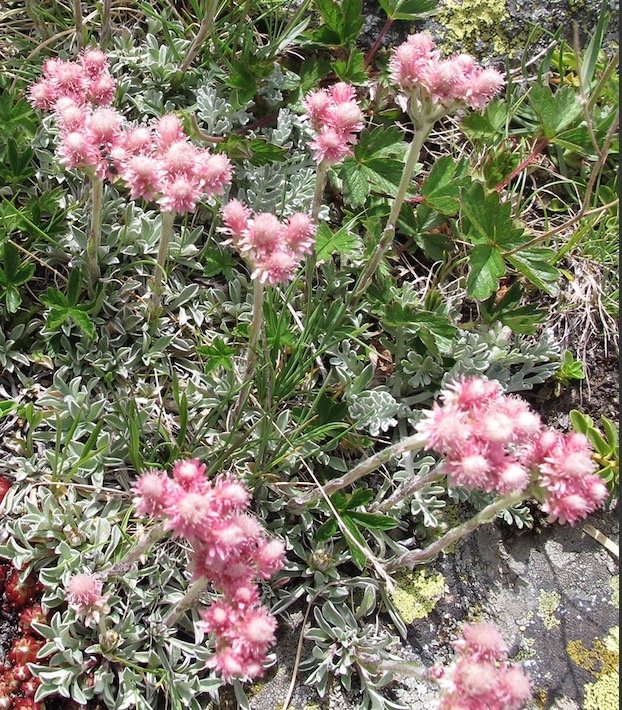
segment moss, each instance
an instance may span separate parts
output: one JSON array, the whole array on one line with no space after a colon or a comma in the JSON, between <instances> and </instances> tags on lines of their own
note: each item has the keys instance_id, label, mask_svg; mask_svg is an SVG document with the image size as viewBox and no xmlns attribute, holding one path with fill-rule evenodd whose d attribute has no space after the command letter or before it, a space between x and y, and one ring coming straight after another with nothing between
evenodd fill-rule
<instances>
[{"instance_id":1,"label":"moss","mask_svg":"<svg viewBox=\"0 0 622 710\"><path fill-rule=\"evenodd\" d=\"M443 574L433 575L428 575L424 569L416 572L399 574L396 578L396 588L393 594L393 600L403 622L409 624L417 619L426 618L443 596L445 585L445 580Z\"/></svg>"},{"instance_id":2,"label":"moss","mask_svg":"<svg viewBox=\"0 0 622 710\"><path fill-rule=\"evenodd\" d=\"M618 710L619 706L619 675L616 671L603 675L596 683L587 683L584 689L585 693L583 710Z\"/></svg>"},{"instance_id":3,"label":"moss","mask_svg":"<svg viewBox=\"0 0 622 710\"><path fill-rule=\"evenodd\" d=\"M482 43L491 47L495 54L511 56L510 40L504 27L505 23L510 17L505 0L445 0L435 18L447 31L446 39L452 50L455 46L465 51L475 52L477 44Z\"/></svg>"},{"instance_id":4,"label":"moss","mask_svg":"<svg viewBox=\"0 0 622 710\"><path fill-rule=\"evenodd\" d=\"M560 625L560 619L554 614L559 606L561 599L560 594L553 592L541 591L539 596L538 605L538 614L545 628L550 630Z\"/></svg>"}]
</instances>

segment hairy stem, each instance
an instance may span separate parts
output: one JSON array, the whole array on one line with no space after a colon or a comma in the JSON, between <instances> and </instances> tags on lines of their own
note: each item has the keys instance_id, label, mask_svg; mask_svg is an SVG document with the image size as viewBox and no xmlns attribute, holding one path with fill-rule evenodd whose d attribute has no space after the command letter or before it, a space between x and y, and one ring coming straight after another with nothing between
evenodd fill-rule
<instances>
[{"instance_id":1,"label":"hairy stem","mask_svg":"<svg viewBox=\"0 0 622 710\"><path fill-rule=\"evenodd\" d=\"M321 490L314 491L310 494L297 498L295 502L299 505L305 505L317 501L324 495L329 496L335 492L353 483L357 480L376 470L391 459L407 452L424 448L427 439L418 433L386 448L361 462L344 475L325 484Z\"/></svg>"},{"instance_id":2,"label":"hairy stem","mask_svg":"<svg viewBox=\"0 0 622 710\"><path fill-rule=\"evenodd\" d=\"M89 273L93 282L96 282L100 276L100 271L98 258L101 241L103 198L103 179L97 176L92 176L92 212L91 227L86 248L87 261Z\"/></svg>"},{"instance_id":3,"label":"hairy stem","mask_svg":"<svg viewBox=\"0 0 622 710\"><path fill-rule=\"evenodd\" d=\"M208 36L212 28L219 0L208 0L207 8L200 24L199 29L192 43L180 68L180 72L186 72L199 51L201 46Z\"/></svg>"},{"instance_id":4,"label":"hairy stem","mask_svg":"<svg viewBox=\"0 0 622 710\"><path fill-rule=\"evenodd\" d=\"M443 474L435 468L426 474L415 476L405 483L387 499L380 504L373 507L373 510L381 513L385 513L389 511L404 499L412 496L417 492L426 486L443 478Z\"/></svg>"},{"instance_id":5,"label":"hairy stem","mask_svg":"<svg viewBox=\"0 0 622 710\"><path fill-rule=\"evenodd\" d=\"M319 213L322 203L327 180L328 169L328 165L325 161L321 161L318 166L317 170L311 217L314 224L317 225ZM316 256L314 250L307 256L306 267L306 292L307 312L309 312L312 298L312 293L314 277L316 266Z\"/></svg>"},{"instance_id":6,"label":"hairy stem","mask_svg":"<svg viewBox=\"0 0 622 710\"><path fill-rule=\"evenodd\" d=\"M244 383L230 416L230 421L235 422L240 411L249 395L252 384L251 374L257 357L257 349L263 325L263 306L265 289L263 283L258 279L253 280L253 309L252 320L249 335L249 342L243 378Z\"/></svg>"},{"instance_id":7,"label":"hairy stem","mask_svg":"<svg viewBox=\"0 0 622 710\"><path fill-rule=\"evenodd\" d=\"M420 155L422 147L434 124L434 120L422 120L410 146L406 162L391 211L377 248L358 280L351 297L353 303L366 291L384 255L392 243L395 233L395 227Z\"/></svg>"},{"instance_id":8,"label":"hairy stem","mask_svg":"<svg viewBox=\"0 0 622 710\"><path fill-rule=\"evenodd\" d=\"M120 561L116 563L104 573L108 576L115 576L123 574L130 570L133 564L139 560L156 542L166 535L167 531L164 523L159 523L151 528L146 534L142 536L138 542Z\"/></svg>"},{"instance_id":9,"label":"hairy stem","mask_svg":"<svg viewBox=\"0 0 622 710\"><path fill-rule=\"evenodd\" d=\"M171 610L164 620L165 627L172 627L177 621L183 613L195 605L203 592L207 587L209 583L205 577L202 577L191 584L182 598Z\"/></svg>"},{"instance_id":10,"label":"hairy stem","mask_svg":"<svg viewBox=\"0 0 622 710\"><path fill-rule=\"evenodd\" d=\"M482 525L493 521L498 513L529 497L529 492L524 492L503 496L487 506L472 518L464 523L450 530L440 538L423 549L407 552L389 563L386 570L390 573L404 567L412 568L416 565L428 562L436 558L439 554Z\"/></svg>"},{"instance_id":11,"label":"hairy stem","mask_svg":"<svg viewBox=\"0 0 622 710\"><path fill-rule=\"evenodd\" d=\"M161 303L162 283L163 276L166 272L165 269L169 246L172 235L174 222L174 213L170 212L161 212L161 231L157 259L157 264L153 279L152 288L153 296L152 307L153 313L158 311Z\"/></svg>"},{"instance_id":12,"label":"hairy stem","mask_svg":"<svg viewBox=\"0 0 622 710\"><path fill-rule=\"evenodd\" d=\"M388 18L383 26L380 31L376 39L373 44L369 50L366 54L364 60L364 66L368 67L373 59L373 58L380 47L384 38L388 32L394 22L393 18Z\"/></svg>"},{"instance_id":13,"label":"hairy stem","mask_svg":"<svg viewBox=\"0 0 622 710\"><path fill-rule=\"evenodd\" d=\"M73 4L75 27L76 38L77 46L78 50L81 50L84 44L84 27L83 18L80 0L73 0Z\"/></svg>"}]
</instances>

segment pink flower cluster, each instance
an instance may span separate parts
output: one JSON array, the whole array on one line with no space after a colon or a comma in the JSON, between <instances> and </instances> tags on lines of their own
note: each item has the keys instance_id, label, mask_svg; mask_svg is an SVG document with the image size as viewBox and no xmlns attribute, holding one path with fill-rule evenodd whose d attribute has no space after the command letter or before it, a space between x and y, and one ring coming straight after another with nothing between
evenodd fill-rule
<instances>
[{"instance_id":1,"label":"pink flower cluster","mask_svg":"<svg viewBox=\"0 0 622 710\"><path fill-rule=\"evenodd\" d=\"M29 91L29 99L34 108L49 110L54 108L58 100L65 98L70 99L77 105L81 106L91 104L98 106L107 106L112 104L116 88L116 82L110 74L107 57L102 51L95 49L88 49L81 56L79 60L74 62L57 59L47 59L43 65L43 78L34 84Z\"/></svg>"},{"instance_id":2,"label":"pink flower cluster","mask_svg":"<svg viewBox=\"0 0 622 710\"><path fill-rule=\"evenodd\" d=\"M271 213L254 213L239 201L235 199L228 202L221 210L225 227L221 230L230 238L224 243L230 243L244 256L249 257L254 267L252 278L273 285L286 282L292 278L304 255L310 252L313 247L316 227L306 213L295 213L284 223Z\"/></svg>"},{"instance_id":3,"label":"pink flower cluster","mask_svg":"<svg viewBox=\"0 0 622 710\"><path fill-rule=\"evenodd\" d=\"M345 83L341 82L334 85L328 90L322 89L309 92L303 101L310 124L316 133L315 139L309 144L318 163L335 164L352 154L351 146L357 142L356 134L364 128L363 115L357 102L355 88Z\"/></svg>"},{"instance_id":4,"label":"pink flower cluster","mask_svg":"<svg viewBox=\"0 0 622 710\"><path fill-rule=\"evenodd\" d=\"M607 499L607 488L596 473L588 440L581 434L564 434L544 427L539 417L521 397L504 394L499 383L483 377L469 377L450 383L441 393L442 404L435 403L418 424L416 430L426 438L428 447L443 455L442 469L454 485L470 489L505 494L527 491L539 499L550 520L573 524L598 508Z\"/></svg>"},{"instance_id":5,"label":"pink flower cluster","mask_svg":"<svg viewBox=\"0 0 622 710\"><path fill-rule=\"evenodd\" d=\"M202 196L222 193L231 180L232 174L230 161L225 155L212 153L191 143L179 118L169 113L149 125L128 126L119 112L109 107L114 93L114 81L109 77L107 57L100 50L87 50L76 63L50 59L44 66L44 78L31 88L30 97L33 106L52 110L60 130L58 154L62 163L69 168L80 168L111 181L121 179L128 185L132 199L144 198L158 203L163 212L185 213L193 211ZM104 95L94 90L106 76L112 81L112 93Z\"/></svg>"},{"instance_id":6,"label":"pink flower cluster","mask_svg":"<svg viewBox=\"0 0 622 710\"><path fill-rule=\"evenodd\" d=\"M69 606L75 610L78 616L82 618L86 625L95 624L99 623L101 614L109 612L109 608L107 605L108 595L102 594L103 584L100 578L96 575L83 573L77 573L68 580L66 587L66 593Z\"/></svg>"},{"instance_id":7,"label":"pink flower cluster","mask_svg":"<svg viewBox=\"0 0 622 710\"><path fill-rule=\"evenodd\" d=\"M433 105L441 105L454 108L461 104L477 109L484 108L503 86L505 80L497 70L480 66L471 55L463 54L457 55L447 59L442 59L431 37L426 33L418 33L409 36L408 40L395 49L389 63L392 80L407 94L418 92L421 99L427 97Z\"/></svg>"},{"instance_id":8,"label":"pink flower cluster","mask_svg":"<svg viewBox=\"0 0 622 710\"><path fill-rule=\"evenodd\" d=\"M497 627L490 623L470 624L464 624L462 631L462 638L455 642L454 646L458 652L458 659L449 669L437 669L434 673L443 689L439 710L520 710L531 697L530 681L520 667L507 663L507 649Z\"/></svg>"},{"instance_id":9,"label":"pink flower cluster","mask_svg":"<svg viewBox=\"0 0 622 710\"><path fill-rule=\"evenodd\" d=\"M176 535L189 541L193 546L192 565L195 577L208 579L224 597L202 612L204 628L216 638L216 653L211 663L227 681L233 677L252 678L261 676L268 647L274 642L276 623L261 604L257 584L257 579L268 579L283 566L284 546L280 541L267 538L259 521L248 513L249 493L241 483L226 477L218 477L212 482L205 477L206 466L194 459L179 461L174 465L171 477L161 471L149 471L140 477L134 487L134 506L139 515L165 519L168 528Z\"/></svg>"}]
</instances>

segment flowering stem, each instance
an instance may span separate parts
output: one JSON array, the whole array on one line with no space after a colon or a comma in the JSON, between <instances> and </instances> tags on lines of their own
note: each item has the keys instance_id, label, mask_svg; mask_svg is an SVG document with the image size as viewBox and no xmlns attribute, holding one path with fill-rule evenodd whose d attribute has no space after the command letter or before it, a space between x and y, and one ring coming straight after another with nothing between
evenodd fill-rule
<instances>
[{"instance_id":1,"label":"flowering stem","mask_svg":"<svg viewBox=\"0 0 622 710\"><path fill-rule=\"evenodd\" d=\"M381 29L376 39L373 44L369 50L366 54L364 60L364 66L367 67L370 65L373 58L380 47L384 38L388 32L394 22L393 18L389 17L386 21L384 25Z\"/></svg>"},{"instance_id":2,"label":"flowering stem","mask_svg":"<svg viewBox=\"0 0 622 710\"><path fill-rule=\"evenodd\" d=\"M308 495L296 499L296 504L305 505L319 500L323 494L329 495L353 483L360 478L374 471L394 457L411 451L423 448L428 440L420 434L415 434L387 447L381 451L359 463L346 474L325 484L322 491L315 491Z\"/></svg>"},{"instance_id":3,"label":"flowering stem","mask_svg":"<svg viewBox=\"0 0 622 710\"><path fill-rule=\"evenodd\" d=\"M134 548L118 562L117 562L104 573L108 576L114 576L123 574L129 570L135 562L139 560L152 546L156 542L162 538L168 532L163 522L159 523L150 529L149 532L142 536Z\"/></svg>"},{"instance_id":4,"label":"flowering stem","mask_svg":"<svg viewBox=\"0 0 622 710\"><path fill-rule=\"evenodd\" d=\"M319 212L321 207L327 180L328 170L328 165L325 161L321 161L318 166L316 176L316 180L312 207L311 218L314 224L317 225ZM306 298L308 311L310 308L312 296L313 283L316 266L316 255L314 250L307 256L306 269Z\"/></svg>"},{"instance_id":5,"label":"flowering stem","mask_svg":"<svg viewBox=\"0 0 622 710\"><path fill-rule=\"evenodd\" d=\"M443 478L443 474L439 472L436 467L424 475L415 476L402 486L387 499L378 505L374 506L373 510L382 513L386 513L398 504L402 500L413 495L426 486Z\"/></svg>"},{"instance_id":6,"label":"flowering stem","mask_svg":"<svg viewBox=\"0 0 622 710\"><path fill-rule=\"evenodd\" d=\"M82 49L84 42L84 29L82 12L80 0L73 0L74 17L75 23L76 35L76 39L78 50Z\"/></svg>"},{"instance_id":7,"label":"flowering stem","mask_svg":"<svg viewBox=\"0 0 622 710\"><path fill-rule=\"evenodd\" d=\"M103 204L103 179L97 176L92 176L92 214L90 234L87 242L86 251L89 274L94 282L98 280L100 276L100 272L98 259L101 242L102 214Z\"/></svg>"},{"instance_id":8,"label":"flowering stem","mask_svg":"<svg viewBox=\"0 0 622 710\"><path fill-rule=\"evenodd\" d=\"M170 627L174 625L182 614L196 604L202 593L207 587L209 583L206 577L201 577L190 585L183 597L172 609L164 620L165 626Z\"/></svg>"},{"instance_id":9,"label":"flowering stem","mask_svg":"<svg viewBox=\"0 0 622 710\"><path fill-rule=\"evenodd\" d=\"M174 213L170 212L161 212L161 230L157 260L157 264L153 279L152 288L153 293L152 310L154 314L159 310L161 301L162 285L162 278L165 273L165 267L168 254L169 246L173 230L174 220Z\"/></svg>"},{"instance_id":10,"label":"flowering stem","mask_svg":"<svg viewBox=\"0 0 622 710\"><path fill-rule=\"evenodd\" d=\"M409 149L407 159L389 217L386 224L377 248L358 280L351 297L351 302L356 302L368 287L385 253L391 245L394 237L396 224L421 152L422 147L434 124L434 120L428 119L421 121Z\"/></svg>"},{"instance_id":11,"label":"flowering stem","mask_svg":"<svg viewBox=\"0 0 622 710\"><path fill-rule=\"evenodd\" d=\"M253 280L253 309L252 320L249 335L249 341L245 367L243 378L244 383L230 416L234 423L249 394L252 382L250 377L257 355L257 348L261 333L263 322L263 318L264 284L258 279Z\"/></svg>"},{"instance_id":12,"label":"flowering stem","mask_svg":"<svg viewBox=\"0 0 622 710\"><path fill-rule=\"evenodd\" d=\"M436 558L439 554L458 541L475 530L481 525L494 521L498 513L529 497L529 492L524 491L502 497L487 506L468 521L450 530L440 538L423 549L411 551L405 553L388 564L386 568L389 573L404 567L412 568L416 565L431 561Z\"/></svg>"},{"instance_id":13,"label":"flowering stem","mask_svg":"<svg viewBox=\"0 0 622 710\"><path fill-rule=\"evenodd\" d=\"M186 72L191 64L200 48L206 39L212 27L214 20L219 0L209 0L207 7L200 24L199 29L192 43L180 68L180 72Z\"/></svg>"}]
</instances>

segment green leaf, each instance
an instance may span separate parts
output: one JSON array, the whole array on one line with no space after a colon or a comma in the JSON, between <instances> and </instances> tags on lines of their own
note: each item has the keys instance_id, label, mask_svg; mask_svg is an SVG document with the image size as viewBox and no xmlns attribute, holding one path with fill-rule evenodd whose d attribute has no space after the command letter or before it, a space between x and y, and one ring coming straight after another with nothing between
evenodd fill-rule
<instances>
[{"instance_id":1,"label":"green leaf","mask_svg":"<svg viewBox=\"0 0 622 710\"><path fill-rule=\"evenodd\" d=\"M338 506L336 500L334 502L335 506L341 511L351 510L357 507L368 504L373 498L374 494L371 489L363 488L359 488L348 498Z\"/></svg>"},{"instance_id":2,"label":"green leaf","mask_svg":"<svg viewBox=\"0 0 622 710\"><path fill-rule=\"evenodd\" d=\"M580 80L585 92L587 93L595 72L598 61L599 54L601 50L605 31L609 23L610 17L608 10L608 0L602 0L600 9L598 22L583 56L581 64L580 76Z\"/></svg>"},{"instance_id":3,"label":"green leaf","mask_svg":"<svg viewBox=\"0 0 622 710\"><path fill-rule=\"evenodd\" d=\"M89 314L80 308L71 308L69 312L70 317L79 328L88 338L92 339L95 337L96 333L95 327Z\"/></svg>"},{"instance_id":4,"label":"green leaf","mask_svg":"<svg viewBox=\"0 0 622 710\"><path fill-rule=\"evenodd\" d=\"M422 186L421 192L425 203L440 213L448 215L456 214L459 210L461 189L467 184L469 179L466 173L467 164L465 160L456 161L450 156L445 156L436 162Z\"/></svg>"},{"instance_id":5,"label":"green leaf","mask_svg":"<svg viewBox=\"0 0 622 710\"><path fill-rule=\"evenodd\" d=\"M56 289L49 287L46 291L40 298L43 304L51 308L59 308L66 309L69 305L65 295Z\"/></svg>"},{"instance_id":6,"label":"green leaf","mask_svg":"<svg viewBox=\"0 0 622 710\"><path fill-rule=\"evenodd\" d=\"M372 158L364 163L361 168L364 176L369 180L371 188L395 197L402 174L404 165L401 161L391 159L377 158Z\"/></svg>"},{"instance_id":7,"label":"green leaf","mask_svg":"<svg viewBox=\"0 0 622 710\"><path fill-rule=\"evenodd\" d=\"M486 299L499 288L499 279L505 274L505 266L501 252L496 247L484 244L478 244L471 251L469 258L470 269L467 284L468 294L479 300Z\"/></svg>"},{"instance_id":8,"label":"green leaf","mask_svg":"<svg viewBox=\"0 0 622 710\"><path fill-rule=\"evenodd\" d=\"M532 334L536 332L537 325L545 321L549 313L544 309L539 309L536 305L532 304L521 306L519 304L523 296L523 289L519 283L515 282L497 302L495 293L489 299L481 304L480 308L484 321L491 324L497 321L511 328L513 332L521 334Z\"/></svg>"},{"instance_id":9,"label":"green leaf","mask_svg":"<svg viewBox=\"0 0 622 710\"><path fill-rule=\"evenodd\" d=\"M375 158L387 157L404 154L406 146L403 140L403 134L396 126L384 127L380 126L370 130L366 130L362 133L358 142L354 150L355 156L360 162L364 162L368 159Z\"/></svg>"},{"instance_id":10,"label":"green leaf","mask_svg":"<svg viewBox=\"0 0 622 710\"><path fill-rule=\"evenodd\" d=\"M314 539L318 541L325 541L329 539L335 535L338 530L338 524L336 518L331 518L319 527L314 535Z\"/></svg>"},{"instance_id":11,"label":"green leaf","mask_svg":"<svg viewBox=\"0 0 622 710\"><path fill-rule=\"evenodd\" d=\"M529 100L531 106L538 116L545 137L552 138L573 124L579 117L582 111L579 98L573 88L565 86L557 90L554 94L549 86L536 84L530 89Z\"/></svg>"},{"instance_id":12,"label":"green leaf","mask_svg":"<svg viewBox=\"0 0 622 710\"><path fill-rule=\"evenodd\" d=\"M342 43L347 45L352 44L357 40L364 23L364 17L362 9L362 4L361 0L342 0L342 6L343 28L341 34Z\"/></svg>"},{"instance_id":13,"label":"green leaf","mask_svg":"<svg viewBox=\"0 0 622 710\"><path fill-rule=\"evenodd\" d=\"M364 54L358 50L353 49L350 53L347 61L339 59L334 62L333 67L336 74L342 81L353 84L364 84L368 78L365 66Z\"/></svg>"},{"instance_id":14,"label":"green leaf","mask_svg":"<svg viewBox=\"0 0 622 710\"><path fill-rule=\"evenodd\" d=\"M364 548L366 548L366 543L364 538L356 525L356 524L348 514L344 514L342 518L344 525L351 534L354 539ZM348 547L355 563L361 570L365 567L366 557L363 551L353 544L349 536L345 536Z\"/></svg>"},{"instance_id":15,"label":"green leaf","mask_svg":"<svg viewBox=\"0 0 622 710\"><path fill-rule=\"evenodd\" d=\"M369 529L388 530L393 529L399 525L399 521L391 516L358 512L350 512L349 515L354 521Z\"/></svg>"},{"instance_id":16,"label":"green leaf","mask_svg":"<svg viewBox=\"0 0 622 710\"><path fill-rule=\"evenodd\" d=\"M260 138L249 140L247 145L251 152L250 161L252 165L260 167L264 165L276 162L283 162L286 158L285 150L279 146L268 143Z\"/></svg>"},{"instance_id":17,"label":"green leaf","mask_svg":"<svg viewBox=\"0 0 622 710\"><path fill-rule=\"evenodd\" d=\"M322 222L317 230L315 246L317 259L321 261L329 259L335 253L348 256L358 253L359 249L359 241L357 237L349 231L350 223L340 228L337 232L333 233L330 228L326 223Z\"/></svg>"},{"instance_id":18,"label":"green leaf","mask_svg":"<svg viewBox=\"0 0 622 710\"><path fill-rule=\"evenodd\" d=\"M203 264L203 273L205 277L212 277L220 274L224 275L226 279L233 280L234 270L236 265L236 261L229 250L220 248L216 246L208 246L204 251L201 260Z\"/></svg>"},{"instance_id":19,"label":"green leaf","mask_svg":"<svg viewBox=\"0 0 622 710\"><path fill-rule=\"evenodd\" d=\"M379 0L379 5L385 12L388 18L393 20L410 21L426 17L434 13L438 4L438 0Z\"/></svg>"},{"instance_id":20,"label":"green leaf","mask_svg":"<svg viewBox=\"0 0 622 710\"><path fill-rule=\"evenodd\" d=\"M227 345L222 337L218 337L208 346L200 346L196 348L198 353L207 357L207 362L204 367L205 374L209 374L220 366L225 370L231 370L232 366L232 357L235 353L235 348Z\"/></svg>"},{"instance_id":21,"label":"green leaf","mask_svg":"<svg viewBox=\"0 0 622 710\"><path fill-rule=\"evenodd\" d=\"M343 192L344 198L347 204L353 207L358 207L363 205L369 193L369 183L355 160L348 158L342 164L339 175L343 184Z\"/></svg>"},{"instance_id":22,"label":"green leaf","mask_svg":"<svg viewBox=\"0 0 622 710\"><path fill-rule=\"evenodd\" d=\"M510 202L501 203L498 192L485 193L481 183L473 183L469 189L462 193L461 207L468 220L468 228L465 235L475 244L485 244L503 249L511 249L521 245L524 241L524 230L516 225L512 219Z\"/></svg>"},{"instance_id":23,"label":"green leaf","mask_svg":"<svg viewBox=\"0 0 622 710\"><path fill-rule=\"evenodd\" d=\"M543 247L531 247L507 257L507 261L532 283L538 288L552 296L556 295L558 290L557 283L561 272L549 262L556 256L553 250Z\"/></svg>"},{"instance_id":24,"label":"green leaf","mask_svg":"<svg viewBox=\"0 0 622 710\"><path fill-rule=\"evenodd\" d=\"M77 305L81 288L81 268L75 268L70 272L67 288L67 294L66 301L71 306Z\"/></svg>"},{"instance_id":25,"label":"green leaf","mask_svg":"<svg viewBox=\"0 0 622 710\"><path fill-rule=\"evenodd\" d=\"M569 416L572 427L579 433L586 435L589 428L593 426L593 420L588 416L578 410L570 410Z\"/></svg>"}]
</instances>

